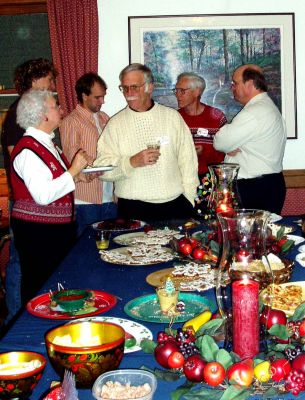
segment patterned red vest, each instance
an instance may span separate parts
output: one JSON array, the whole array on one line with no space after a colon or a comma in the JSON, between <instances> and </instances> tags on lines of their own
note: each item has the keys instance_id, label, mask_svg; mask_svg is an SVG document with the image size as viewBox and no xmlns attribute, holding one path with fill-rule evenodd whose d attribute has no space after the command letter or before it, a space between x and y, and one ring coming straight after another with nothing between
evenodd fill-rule
<instances>
[{"instance_id":1,"label":"patterned red vest","mask_svg":"<svg viewBox=\"0 0 305 400\"><path fill-rule=\"evenodd\" d=\"M27 149L32 151L47 165L51 172L54 179L62 175L66 171L54 155L45 147L39 142L31 136L23 136L14 148L11 159L11 180L14 199L14 204L12 212L12 217L31 222L50 224L64 224L72 222L75 218L74 213L74 196L73 192L69 193L55 201L47 205L40 205L35 202L23 181L16 172L13 166L13 162L15 158L22 150ZM57 149L64 163L68 168L68 162L60 149Z\"/></svg>"}]
</instances>

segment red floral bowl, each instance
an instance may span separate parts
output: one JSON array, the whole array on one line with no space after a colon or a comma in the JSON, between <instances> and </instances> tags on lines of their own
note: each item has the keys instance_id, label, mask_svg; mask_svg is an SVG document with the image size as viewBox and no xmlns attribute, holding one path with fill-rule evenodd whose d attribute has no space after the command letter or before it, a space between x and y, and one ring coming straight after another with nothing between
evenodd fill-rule
<instances>
[{"instance_id":1,"label":"red floral bowl","mask_svg":"<svg viewBox=\"0 0 305 400\"><path fill-rule=\"evenodd\" d=\"M42 376L47 360L41 355L35 352L23 351L16 351L0 354L0 399L27 399L30 397L33 390L37 385Z\"/></svg>"},{"instance_id":2,"label":"red floral bowl","mask_svg":"<svg viewBox=\"0 0 305 400\"><path fill-rule=\"evenodd\" d=\"M105 372L117 369L119 366L124 354L124 349L125 333L124 329L115 324L106 322L86 321L59 326L47 332L45 339L46 346L49 357L53 367L58 374L63 377L65 369L70 370L75 374L77 388L91 388L94 382L98 376Z\"/></svg>"}]
</instances>

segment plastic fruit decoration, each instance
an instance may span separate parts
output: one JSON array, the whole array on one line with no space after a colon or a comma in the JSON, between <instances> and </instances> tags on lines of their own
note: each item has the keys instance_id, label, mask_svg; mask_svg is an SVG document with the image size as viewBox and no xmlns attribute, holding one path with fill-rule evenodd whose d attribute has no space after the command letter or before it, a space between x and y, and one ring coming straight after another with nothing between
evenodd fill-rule
<instances>
[{"instance_id":1,"label":"plastic fruit decoration","mask_svg":"<svg viewBox=\"0 0 305 400\"><path fill-rule=\"evenodd\" d=\"M170 368L177 369L181 368L184 365L185 359L182 353L178 351L171 353L170 356L168 358L168 364Z\"/></svg>"},{"instance_id":2,"label":"plastic fruit decoration","mask_svg":"<svg viewBox=\"0 0 305 400\"><path fill-rule=\"evenodd\" d=\"M279 310L272 309L269 307L265 307L262 314L261 313L260 322L269 329L274 325L277 324L282 325L286 325L287 321L287 319L286 315L283 311Z\"/></svg>"},{"instance_id":3,"label":"plastic fruit decoration","mask_svg":"<svg viewBox=\"0 0 305 400\"><path fill-rule=\"evenodd\" d=\"M264 361L255 366L254 371L254 375L257 380L261 382L268 382L271 378L270 368L271 364L269 361Z\"/></svg>"},{"instance_id":4,"label":"plastic fruit decoration","mask_svg":"<svg viewBox=\"0 0 305 400\"><path fill-rule=\"evenodd\" d=\"M279 382L283 380L287 377L291 370L291 366L288 360L284 358L282 359L278 359L272 362L270 368L272 380L276 382Z\"/></svg>"},{"instance_id":5,"label":"plastic fruit decoration","mask_svg":"<svg viewBox=\"0 0 305 400\"><path fill-rule=\"evenodd\" d=\"M239 362L234 364L228 368L227 372L227 376L230 382L231 383L235 383L241 386L247 387L251 385L252 382L254 377L254 373L253 364L252 360L246 360L248 361Z\"/></svg>"},{"instance_id":6,"label":"plastic fruit decoration","mask_svg":"<svg viewBox=\"0 0 305 400\"><path fill-rule=\"evenodd\" d=\"M198 260L202 260L206 254L206 252L203 248L198 246L193 249L192 254L193 258Z\"/></svg>"},{"instance_id":7,"label":"plastic fruit decoration","mask_svg":"<svg viewBox=\"0 0 305 400\"><path fill-rule=\"evenodd\" d=\"M168 363L168 359L171 354L179 351L179 347L177 343L173 340L167 340L169 341L162 342L157 345L154 351L154 355L156 360L159 364L165 368L170 368L169 364Z\"/></svg>"},{"instance_id":8,"label":"plastic fruit decoration","mask_svg":"<svg viewBox=\"0 0 305 400\"><path fill-rule=\"evenodd\" d=\"M182 328L184 330L190 327L196 332L198 331L200 327L210 320L212 316L212 314L209 310L205 310L205 311L191 319L185 322Z\"/></svg>"},{"instance_id":9,"label":"plastic fruit decoration","mask_svg":"<svg viewBox=\"0 0 305 400\"><path fill-rule=\"evenodd\" d=\"M222 364L221 364L217 362L210 362L205 365L203 374L204 380L208 385L213 386L217 386L223 382L225 378L226 374L226 372Z\"/></svg>"},{"instance_id":10,"label":"plastic fruit decoration","mask_svg":"<svg viewBox=\"0 0 305 400\"><path fill-rule=\"evenodd\" d=\"M183 367L183 371L187 379L192 382L202 382L204 378L203 379L203 374L206 363L201 356L196 354L189 357L186 362L185 362Z\"/></svg>"},{"instance_id":11,"label":"plastic fruit decoration","mask_svg":"<svg viewBox=\"0 0 305 400\"><path fill-rule=\"evenodd\" d=\"M188 241L188 239L182 239L182 240L178 242L179 250L183 255L189 255L191 254L193 249L192 250L192 246Z\"/></svg>"},{"instance_id":12,"label":"plastic fruit decoration","mask_svg":"<svg viewBox=\"0 0 305 400\"><path fill-rule=\"evenodd\" d=\"M299 334L301 337L305 336L305 320L303 320L300 325L299 328Z\"/></svg>"},{"instance_id":13,"label":"plastic fruit decoration","mask_svg":"<svg viewBox=\"0 0 305 400\"><path fill-rule=\"evenodd\" d=\"M199 241L195 238L193 237L189 237L191 238L188 238L190 245L191 243L192 249L193 249L199 246L200 245Z\"/></svg>"},{"instance_id":14,"label":"plastic fruit decoration","mask_svg":"<svg viewBox=\"0 0 305 400\"><path fill-rule=\"evenodd\" d=\"M304 373L305 373L305 353L300 353L292 362L292 367L294 370L298 370Z\"/></svg>"}]
</instances>

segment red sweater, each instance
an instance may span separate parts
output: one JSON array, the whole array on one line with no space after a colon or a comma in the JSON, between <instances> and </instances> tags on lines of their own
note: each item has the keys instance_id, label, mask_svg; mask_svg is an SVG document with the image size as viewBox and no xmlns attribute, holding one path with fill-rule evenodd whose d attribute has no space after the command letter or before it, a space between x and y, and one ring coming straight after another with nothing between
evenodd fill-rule
<instances>
[{"instance_id":1,"label":"red sweater","mask_svg":"<svg viewBox=\"0 0 305 400\"><path fill-rule=\"evenodd\" d=\"M223 161L225 154L214 149L213 144L213 137L220 127L226 124L227 120L223 112L216 108L204 104L204 110L200 115L192 116L187 114L183 109L178 109L179 112L190 129L192 134L195 146L199 145L203 147L203 151L198 157L198 171L199 175L205 174L208 170L208 164L217 164Z\"/></svg>"},{"instance_id":2,"label":"red sweater","mask_svg":"<svg viewBox=\"0 0 305 400\"><path fill-rule=\"evenodd\" d=\"M74 197L73 192L69 193L55 201L47 205L40 205L35 202L23 181L16 172L13 166L13 162L15 158L22 150L27 149L32 151L49 167L54 179L63 174L65 170L61 164L51 152L31 136L23 136L14 148L11 159L11 180L14 199L14 204L12 212L12 217L31 222L50 224L64 224L72 222L74 219ZM59 154L67 167L68 167L67 161L63 154Z\"/></svg>"}]
</instances>

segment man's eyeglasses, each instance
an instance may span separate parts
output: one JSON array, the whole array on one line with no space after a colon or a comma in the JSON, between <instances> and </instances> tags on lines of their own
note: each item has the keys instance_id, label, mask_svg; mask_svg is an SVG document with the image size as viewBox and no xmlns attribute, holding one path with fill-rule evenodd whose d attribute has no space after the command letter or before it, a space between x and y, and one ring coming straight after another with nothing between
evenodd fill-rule
<instances>
[{"instance_id":1,"label":"man's eyeglasses","mask_svg":"<svg viewBox=\"0 0 305 400\"><path fill-rule=\"evenodd\" d=\"M178 94L183 95L185 94L187 90L191 89L190 87L188 88L176 88L172 89L172 91L174 94Z\"/></svg>"},{"instance_id":2,"label":"man's eyeglasses","mask_svg":"<svg viewBox=\"0 0 305 400\"><path fill-rule=\"evenodd\" d=\"M139 91L141 87L142 87L146 84L145 82L141 85L133 85L127 86L121 85L119 86L119 90L124 93L127 93L129 91L137 92Z\"/></svg>"}]
</instances>

